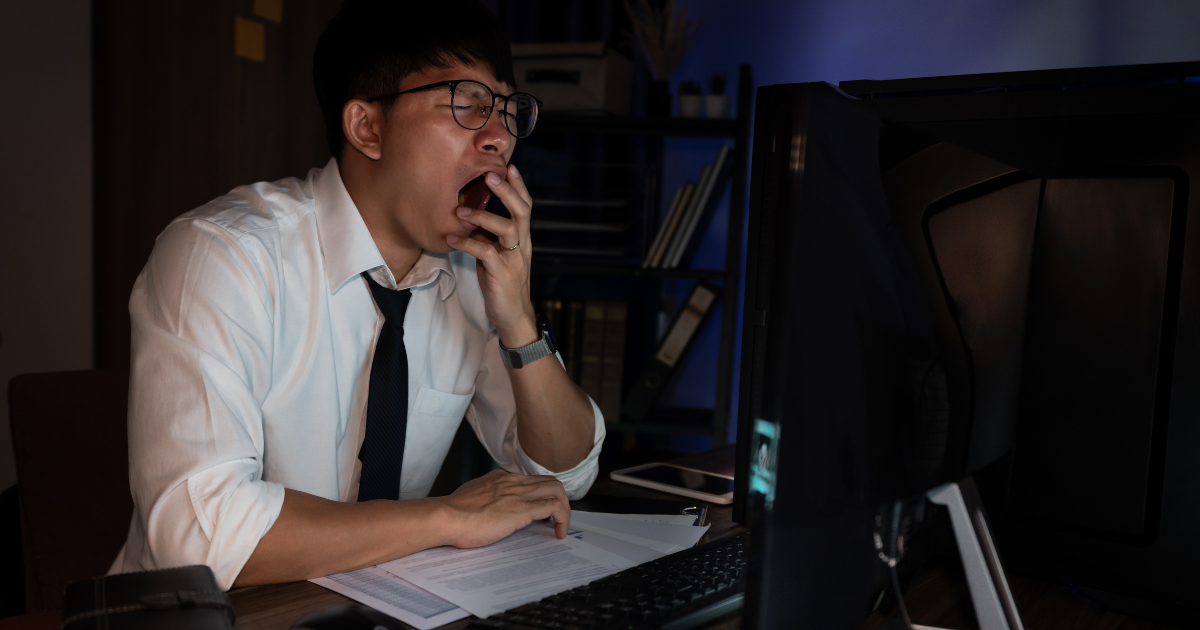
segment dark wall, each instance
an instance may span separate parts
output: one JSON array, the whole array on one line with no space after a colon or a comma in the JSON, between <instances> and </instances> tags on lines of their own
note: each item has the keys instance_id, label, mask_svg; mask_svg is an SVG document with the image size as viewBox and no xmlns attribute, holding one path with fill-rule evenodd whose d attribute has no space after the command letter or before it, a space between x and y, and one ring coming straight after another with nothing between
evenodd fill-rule
<instances>
[{"instance_id":1,"label":"dark wall","mask_svg":"<svg viewBox=\"0 0 1200 630\"><path fill-rule=\"evenodd\" d=\"M0 144L0 189L5 193L0 209L0 391L6 390L9 380L20 373L88 369L92 363L92 169L90 51L90 8L88 0L45 0L37 2L0 2ZM17 482L10 438L8 403L0 401L0 492Z\"/></svg>"},{"instance_id":2,"label":"dark wall","mask_svg":"<svg viewBox=\"0 0 1200 630\"><path fill-rule=\"evenodd\" d=\"M184 2L158 2L147 0L96 0L94 4L95 220L95 283L96 365L102 368L123 368L128 364L130 335L127 305L132 285L146 261L157 236L171 219L242 184L303 175L311 168L322 166L329 158L311 77L311 57L317 38L340 4L337 0L284 3L281 23L253 14L251 0L195 0ZM263 62L235 56L235 20L240 17L261 25L265 34Z\"/></svg>"}]
</instances>

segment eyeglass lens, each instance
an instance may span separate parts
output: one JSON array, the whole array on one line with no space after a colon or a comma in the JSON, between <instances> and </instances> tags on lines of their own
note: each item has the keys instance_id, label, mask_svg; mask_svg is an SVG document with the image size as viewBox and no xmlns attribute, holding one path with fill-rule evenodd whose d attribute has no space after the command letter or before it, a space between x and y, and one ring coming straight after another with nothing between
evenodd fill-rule
<instances>
[{"instance_id":1,"label":"eyeglass lens","mask_svg":"<svg viewBox=\"0 0 1200 630\"><path fill-rule=\"evenodd\" d=\"M527 137L532 131L538 115L538 103L531 95L523 93L515 93L507 97L494 97L490 89L483 84L472 81L463 81L456 85L452 98L452 110L457 122L465 128L473 130L482 128L489 118L494 102L499 101L498 113L502 116L505 126L511 134L519 138Z\"/></svg>"}]
</instances>

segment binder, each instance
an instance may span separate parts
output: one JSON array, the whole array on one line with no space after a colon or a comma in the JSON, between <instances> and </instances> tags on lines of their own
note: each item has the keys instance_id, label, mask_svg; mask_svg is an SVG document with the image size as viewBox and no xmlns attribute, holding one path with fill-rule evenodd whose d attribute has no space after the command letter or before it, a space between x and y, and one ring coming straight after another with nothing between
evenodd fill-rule
<instances>
[{"instance_id":1,"label":"binder","mask_svg":"<svg viewBox=\"0 0 1200 630\"><path fill-rule=\"evenodd\" d=\"M721 287L701 279L694 287L657 348L653 356L627 394L622 409L624 417L632 422L642 422L653 408L664 386L682 358L687 352L703 324L714 309L721 291Z\"/></svg>"}]
</instances>

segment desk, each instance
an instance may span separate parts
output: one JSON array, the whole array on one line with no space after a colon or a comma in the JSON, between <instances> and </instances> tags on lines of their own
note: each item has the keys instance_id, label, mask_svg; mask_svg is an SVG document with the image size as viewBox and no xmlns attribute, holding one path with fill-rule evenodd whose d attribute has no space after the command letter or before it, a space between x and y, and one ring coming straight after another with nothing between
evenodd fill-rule
<instances>
[{"instance_id":1,"label":"desk","mask_svg":"<svg viewBox=\"0 0 1200 630\"><path fill-rule=\"evenodd\" d=\"M1120 614L1093 603L1069 587L1038 578L1010 575L1009 580L1026 627L1080 630L1170 630L1174 627ZM331 605L355 602L307 581L287 584L243 588L229 592L238 614L237 628L249 630L285 630L304 615ZM953 628L974 627L973 613L961 567L952 564L932 566L919 572L905 595L914 622ZM734 469L734 445L676 459L670 462L701 470L732 474ZM678 500L676 496L605 479L597 480L588 494ZM710 505L708 515L709 530L700 543L742 532L743 528L732 522L731 506ZM735 611L704 626L705 630L732 630L740 624L740 614ZM859 630L878 630L888 618L876 613L866 619ZM448 630L462 629L469 621L464 620L442 627ZM887 617L896 618L899 614L896 609Z\"/></svg>"},{"instance_id":2,"label":"desk","mask_svg":"<svg viewBox=\"0 0 1200 630\"><path fill-rule=\"evenodd\" d=\"M285 630L302 617L325 607L342 604L356 604L353 600L309 582L299 582L234 589L229 593L237 613L236 628L240 630ZM730 445L705 453L678 458L670 462L700 470L732 475L734 468L734 446ZM616 482L605 478L596 481L588 494L680 500L678 496ZM710 505L707 518L710 528L700 543L741 532L743 528L732 522L732 506ZM715 620L704 627L710 630L731 630L737 627L739 615L735 612ZM469 624L469 618L442 627L447 630L458 630Z\"/></svg>"}]
</instances>

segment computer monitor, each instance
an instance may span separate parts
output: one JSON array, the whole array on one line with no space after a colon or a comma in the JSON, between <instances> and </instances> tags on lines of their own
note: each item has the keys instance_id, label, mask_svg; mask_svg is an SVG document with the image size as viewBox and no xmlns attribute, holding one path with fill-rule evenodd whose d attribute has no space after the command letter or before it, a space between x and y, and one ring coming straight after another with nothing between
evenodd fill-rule
<instances>
[{"instance_id":1,"label":"computer monitor","mask_svg":"<svg viewBox=\"0 0 1200 630\"><path fill-rule=\"evenodd\" d=\"M1186 242L1191 182L1200 171L1200 115L1200 63L845 84L860 100L823 83L761 87L756 106L738 440L739 473L735 520L751 524L758 567L751 575L746 618L762 628L800 618L820 627L855 627L888 586L873 540L881 507L905 498L918 514L922 494L937 484L979 476L994 529L1008 569L1074 582L1118 604L1144 606L1130 612L1166 617L1200 608L1189 570L1200 554L1188 540L1200 509L1200 434L1187 419L1200 413L1200 284L1186 279L1200 268L1200 254Z\"/></svg>"}]
</instances>

